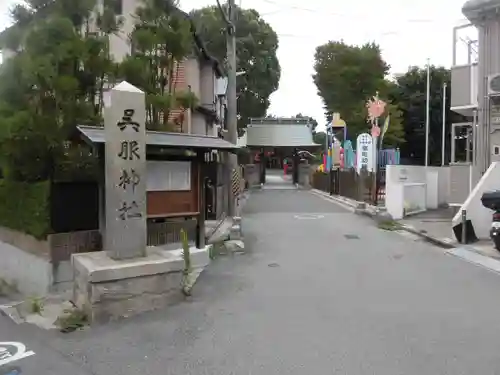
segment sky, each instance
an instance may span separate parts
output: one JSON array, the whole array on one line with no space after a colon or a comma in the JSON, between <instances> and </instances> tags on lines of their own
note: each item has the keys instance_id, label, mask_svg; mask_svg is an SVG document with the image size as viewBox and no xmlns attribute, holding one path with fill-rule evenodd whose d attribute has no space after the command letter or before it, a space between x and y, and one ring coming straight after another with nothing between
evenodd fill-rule
<instances>
[{"instance_id":1,"label":"sky","mask_svg":"<svg viewBox=\"0 0 500 375\"><path fill-rule=\"evenodd\" d=\"M452 34L453 27L466 22L461 13L461 7L465 1L447 0L380 0L376 1L360 0L339 1L323 0L235 0L242 7L256 9L278 34L279 40L278 56L282 71L279 88L271 97L271 104L268 113L278 116L292 116L299 113L315 118L321 125L325 122L323 104L312 79L315 48L331 40L342 40L349 44L361 44L373 41L381 46L383 57L391 67L391 74L405 73L409 66L425 66L428 58L432 65L451 67L453 41ZM0 30L10 25L8 12L16 0L0 0ZM186 11L204 6L216 4L216 0L180 0L180 7Z\"/></svg>"}]
</instances>

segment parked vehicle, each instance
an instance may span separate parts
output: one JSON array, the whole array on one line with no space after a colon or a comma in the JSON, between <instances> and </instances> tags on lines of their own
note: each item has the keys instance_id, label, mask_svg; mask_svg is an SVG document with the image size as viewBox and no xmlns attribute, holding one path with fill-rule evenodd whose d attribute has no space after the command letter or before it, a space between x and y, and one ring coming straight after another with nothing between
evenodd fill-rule
<instances>
[{"instance_id":1,"label":"parked vehicle","mask_svg":"<svg viewBox=\"0 0 500 375\"><path fill-rule=\"evenodd\" d=\"M481 201L483 206L490 209L494 211L492 215L492 219L490 231L490 237L493 242L496 249L500 251L500 191L496 191L486 192L482 194Z\"/></svg>"}]
</instances>

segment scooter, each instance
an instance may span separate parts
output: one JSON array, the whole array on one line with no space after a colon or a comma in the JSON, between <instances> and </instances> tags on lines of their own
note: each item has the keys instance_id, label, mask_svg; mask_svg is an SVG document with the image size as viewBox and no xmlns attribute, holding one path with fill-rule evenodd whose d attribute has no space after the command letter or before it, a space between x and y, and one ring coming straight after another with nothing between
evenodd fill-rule
<instances>
[{"instance_id":1,"label":"scooter","mask_svg":"<svg viewBox=\"0 0 500 375\"><path fill-rule=\"evenodd\" d=\"M494 211L492 215L492 220L490 230L490 238L493 242L496 249L500 251L500 191L492 191L483 193L481 200L483 206L490 209Z\"/></svg>"}]
</instances>

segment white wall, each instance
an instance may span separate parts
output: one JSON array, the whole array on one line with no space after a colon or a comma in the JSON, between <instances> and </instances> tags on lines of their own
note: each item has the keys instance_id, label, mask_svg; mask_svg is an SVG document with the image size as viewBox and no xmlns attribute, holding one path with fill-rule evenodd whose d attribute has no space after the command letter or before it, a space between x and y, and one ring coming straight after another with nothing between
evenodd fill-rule
<instances>
[{"instance_id":1,"label":"white wall","mask_svg":"<svg viewBox=\"0 0 500 375\"><path fill-rule=\"evenodd\" d=\"M400 219L404 216L405 204L405 183L409 189L412 185L416 188L421 184L425 184L425 209L435 209L442 205L447 204L449 199L449 181L450 175L448 167L432 167L396 165L388 165L386 171L386 200L385 204L388 211L394 219Z\"/></svg>"},{"instance_id":2,"label":"white wall","mask_svg":"<svg viewBox=\"0 0 500 375\"><path fill-rule=\"evenodd\" d=\"M500 189L500 162L493 162L480 180L455 216L452 220L452 226L454 227L461 223L461 214L462 210L466 210L467 215L467 219L471 220L476 236L480 239L489 239L489 233L492 216L492 211L484 207L481 202L481 198L484 192Z\"/></svg>"},{"instance_id":3,"label":"white wall","mask_svg":"<svg viewBox=\"0 0 500 375\"><path fill-rule=\"evenodd\" d=\"M463 204L469 195L472 189L479 181L480 176L477 167L473 167L470 163L454 163L450 165L450 197L449 204Z\"/></svg>"},{"instance_id":4,"label":"white wall","mask_svg":"<svg viewBox=\"0 0 500 375\"><path fill-rule=\"evenodd\" d=\"M29 253L5 242L0 241L0 278L15 286L22 294L36 296L44 296L48 294L53 283L53 275L52 266L48 260L38 256Z\"/></svg>"},{"instance_id":5,"label":"white wall","mask_svg":"<svg viewBox=\"0 0 500 375\"><path fill-rule=\"evenodd\" d=\"M393 168L389 168L393 166L388 164L386 171L385 201L385 205L387 212L391 215L394 220L399 220L403 218L404 212L403 184L398 180L399 176L399 172Z\"/></svg>"}]
</instances>

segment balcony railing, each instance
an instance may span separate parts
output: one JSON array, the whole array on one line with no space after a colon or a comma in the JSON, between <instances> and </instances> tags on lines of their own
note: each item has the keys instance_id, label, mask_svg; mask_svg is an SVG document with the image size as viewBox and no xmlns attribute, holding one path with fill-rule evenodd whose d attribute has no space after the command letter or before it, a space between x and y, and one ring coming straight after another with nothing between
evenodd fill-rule
<instances>
[{"instance_id":1,"label":"balcony railing","mask_svg":"<svg viewBox=\"0 0 500 375\"><path fill-rule=\"evenodd\" d=\"M464 24L453 28L453 61L451 69L451 109L454 111L466 116L471 116L478 103L478 66L477 62L478 54L478 49L477 30L472 24Z\"/></svg>"}]
</instances>

